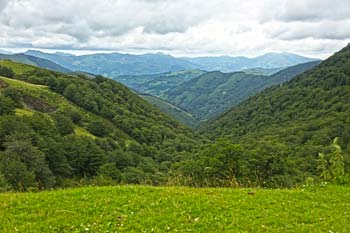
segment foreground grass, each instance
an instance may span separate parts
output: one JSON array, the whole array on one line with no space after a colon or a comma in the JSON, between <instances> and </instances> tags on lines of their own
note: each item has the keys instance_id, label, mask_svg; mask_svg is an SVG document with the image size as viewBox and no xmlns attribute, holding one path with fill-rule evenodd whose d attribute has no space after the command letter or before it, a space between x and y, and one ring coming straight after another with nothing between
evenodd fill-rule
<instances>
[{"instance_id":1,"label":"foreground grass","mask_svg":"<svg viewBox=\"0 0 350 233\"><path fill-rule=\"evenodd\" d=\"M95 187L53 191L48 191L37 193L13 193L0 194L0 232L135 232L350 232L350 188L331 186L322 188L291 190L253 190L256 195L248 195L249 189L199 189L179 187L166 187L162 188L139 186L122 186L120 187Z\"/></svg>"}]
</instances>

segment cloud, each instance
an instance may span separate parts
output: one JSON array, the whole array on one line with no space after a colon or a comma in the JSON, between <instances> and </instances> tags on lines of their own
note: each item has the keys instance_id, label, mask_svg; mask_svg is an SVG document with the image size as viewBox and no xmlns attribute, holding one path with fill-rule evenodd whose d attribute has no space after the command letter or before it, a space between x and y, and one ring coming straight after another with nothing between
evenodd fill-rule
<instances>
[{"instance_id":1,"label":"cloud","mask_svg":"<svg viewBox=\"0 0 350 233\"><path fill-rule=\"evenodd\" d=\"M270 51L284 51L301 53L305 55L326 56L347 44L350 37L350 5L348 0L252 0L248 1L232 0L122 0L115 1L107 0L72 0L68 1L50 0L0 0L0 47L25 47L59 49L110 50L138 52L143 51L149 52L156 51L168 52L181 55L200 55L205 54L224 55L255 55Z\"/></svg>"}]
</instances>

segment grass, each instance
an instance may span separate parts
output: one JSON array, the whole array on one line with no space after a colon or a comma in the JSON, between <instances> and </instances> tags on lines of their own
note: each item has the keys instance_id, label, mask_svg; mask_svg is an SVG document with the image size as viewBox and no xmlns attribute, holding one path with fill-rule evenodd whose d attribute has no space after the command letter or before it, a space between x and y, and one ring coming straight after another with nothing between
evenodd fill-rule
<instances>
[{"instance_id":1,"label":"grass","mask_svg":"<svg viewBox=\"0 0 350 233\"><path fill-rule=\"evenodd\" d=\"M76 126L74 129L74 133L77 135L82 136L90 137L94 139L97 137L93 135L88 131L84 128Z\"/></svg>"},{"instance_id":2,"label":"grass","mask_svg":"<svg viewBox=\"0 0 350 233\"><path fill-rule=\"evenodd\" d=\"M9 67L17 74L23 74L27 72L32 71L35 69L37 69L37 67L31 65L19 63L18 62L14 62L7 60L0 60L0 65L4 66ZM27 62L31 62L29 61L24 61Z\"/></svg>"},{"instance_id":3,"label":"grass","mask_svg":"<svg viewBox=\"0 0 350 233\"><path fill-rule=\"evenodd\" d=\"M121 186L119 187L92 187L64 190L48 191L37 193L12 193L0 194L0 232L147 232L350 232L350 188L331 186L322 188L290 190L267 190L259 189L253 190L256 195L247 195L252 190L244 189L213 189L205 188L201 189L177 187Z\"/></svg>"},{"instance_id":4,"label":"grass","mask_svg":"<svg viewBox=\"0 0 350 233\"><path fill-rule=\"evenodd\" d=\"M34 112L27 109L16 108L15 110L15 114L19 116L31 116L35 113Z\"/></svg>"}]
</instances>

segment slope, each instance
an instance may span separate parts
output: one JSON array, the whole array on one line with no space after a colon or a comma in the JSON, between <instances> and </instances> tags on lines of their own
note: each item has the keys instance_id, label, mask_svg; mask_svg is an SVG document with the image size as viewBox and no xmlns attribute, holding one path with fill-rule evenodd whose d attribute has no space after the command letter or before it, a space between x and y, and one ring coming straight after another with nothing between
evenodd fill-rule
<instances>
[{"instance_id":1,"label":"slope","mask_svg":"<svg viewBox=\"0 0 350 233\"><path fill-rule=\"evenodd\" d=\"M133 89L138 91L142 93L153 95L158 97L162 97L163 93L183 83L201 75L205 73L205 71L197 70L182 70L184 71L170 72L165 73L148 75L130 76L119 76L114 79Z\"/></svg>"},{"instance_id":2,"label":"slope","mask_svg":"<svg viewBox=\"0 0 350 233\"><path fill-rule=\"evenodd\" d=\"M141 97L147 101L155 106L163 112L167 114L180 122L185 125L192 128L196 128L199 125L200 121L195 119L190 113L176 106L157 97L147 94L137 94Z\"/></svg>"},{"instance_id":3,"label":"slope","mask_svg":"<svg viewBox=\"0 0 350 233\"><path fill-rule=\"evenodd\" d=\"M227 138L227 143L219 142L212 150L228 147L228 143L232 142L240 144L247 150L242 163L248 163L237 170L249 177L263 184L270 182L276 184L295 184L309 177L316 179L320 176L324 177L322 172L330 165L325 166L319 163L323 160L326 165L334 163L329 159L330 153L338 153L342 150L339 162L340 173L349 172L350 158L348 153L350 134L350 68L350 46L348 46L319 65L282 85L272 87L250 98L217 118L206 123L200 131L214 138ZM328 155L325 160L319 156L320 151ZM255 170L244 170L245 165ZM236 147L237 153L244 153Z\"/></svg>"},{"instance_id":4,"label":"slope","mask_svg":"<svg viewBox=\"0 0 350 233\"><path fill-rule=\"evenodd\" d=\"M33 56L22 54L0 54L0 59L7 59L16 62L18 62L39 67L52 70L55 71L64 73L68 73L72 72L70 70L59 65L51 61L46 59L40 58Z\"/></svg>"},{"instance_id":5,"label":"slope","mask_svg":"<svg viewBox=\"0 0 350 233\"><path fill-rule=\"evenodd\" d=\"M139 183L158 184L167 182L169 166L177 160L177 154L194 149L195 141L199 138L190 130L164 114L117 82L99 76L93 79L82 76L71 76L23 64L6 61L0 61L0 66L12 69L15 74L12 78L0 77L0 182L4 182L12 189L18 190L39 189L87 184L91 182L108 183Z\"/></svg>"},{"instance_id":6,"label":"slope","mask_svg":"<svg viewBox=\"0 0 350 233\"><path fill-rule=\"evenodd\" d=\"M184 83L164 93L161 97L170 102L190 112L196 117L204 121L214 117L221 113L238 104L249 97L270 86L282 83L320 63L317 61L298 65L288 68L270 76L256 75L243 72L230 73L212 72L207 73Z\"/></svg>"}]
</instances>

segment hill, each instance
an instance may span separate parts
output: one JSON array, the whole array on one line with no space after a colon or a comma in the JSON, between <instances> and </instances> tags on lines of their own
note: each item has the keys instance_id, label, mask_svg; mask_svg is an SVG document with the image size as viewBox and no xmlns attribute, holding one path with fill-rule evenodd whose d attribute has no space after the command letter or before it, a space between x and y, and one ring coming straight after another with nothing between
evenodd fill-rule
<instances>
[{"instance_id":1,"label":"hill","mask_svg":"<svg viewBox=\"0 0 350 233\"><path fill-rule=\"evenodd\" d=\"M57 232L81 232L85 231L98 232L240 232L350 232L349 224L350 219L349 188L334 186L289 190L247 189L212 189L206 188L198 189L179 187L121 186L119 187L95 187L64 190L48 191L37 193L10 193L0 194L0 232L7 232ZM251 191L256 195L247 195Z\"/></svg>"},{"instance_id":2,"label":"hill","mask_svg":"<svg viewBox=\"0 0 350 233\"><path fill-rule=\"evenodd\" d=\"M244 72L228 73L224 73L217 71L206 73L181 84L161 94L160 97L186 110L191 113L197 118L203 121L212 118L238 104L246 99L270 86L283 83L289 80L295 76L313 67L320 63L317 61L315 62L305 63L288 68L278 72L270 76L248 74Z\"/></svg>"},{"instance_id":3,"label":"hill","mask_svg":"<svg viewBox=\"0 0 350 233\"><path fill-rule=\"evenodd\" d=\"M320 60L319 59L309 58L301 56L296 54L288 53L268 53L263 55L252 58L244 57L243 56L237 57L224 56L218 57L204 57L184 58L189 61L202 67L208 71L219 71L229 73L229 72L240 71L247 69L258 68L269 69L273 69L292 66L303 63Z\"/></svg>"},{"instance_id":4,"label":"hill","mask_svg":"<svg viewBox=\"0 0 350 233\"><path fill-rule=\"evenodd\" d=\"M47 59L71 70L76 71L82 71L106 76L112 78L122 75L138 75L171 72L189 69L195 69L200 67L186 60L180 59L167 55L161 53L137 55L116 53L106 53L86 55L76 56L71 54L53 53L54 54L44 53L39 51L29 50L25 54Z\"/></svg>"},{"instance_id":5,"label":"hill","mask_svg":"<svg viewBox=\"0 0 350 233\"><path fill-rule=\"evenodd\" d=\"M33 56L22 54L0 54L0 60L3 59L7 59L16 62L22 63L39 67L52 70L55 71L64 73L68 73L72 72L70 70L59 65L49 60L44 59Z\"/></svg>"},{"instance_id":6,"label":"hill","mask_svg":"<svg viewBox=\"0 0 350 233\"><path fill-rule=\"evenodd\" d=\"M28 190L72 186L89 183L98 180L110 183L136 183L159 184L166 183L169 178L168 172L171 165L179 159L178 154L184 151L189 152L195 148L199 137L190 130L169 117L116 81L98 76L94 78L88 78L82 75L74 76L9 61L0 61L0 91L0 177L1 189Z\"/></svg>"},{"instance_id":7,"label":"hill","mask_svg":"<svg viewBox=\"0 0 350 233\"><path fill-rule=\"evenodd\" d=\"M185 125L192 128L196 128L200 123L200 121L195 119L190 113L176 106L157 97L151 95L145 94L139 94L139 96L146 100L148 102L152 104L162 111L180 122Z\"/></svg>"},{"instance_id":8,"label":"hill","mask_svg":"<svg viewBox=\"0 0 350 233\"><path fill-rule=\"evenodd\" d=\"M271 87L241 103L216 119L211 120L201 128L201 132L213 138L223 138L202 153L207 156L214 154L221 163L226 164L231 160L233 168L221 167L221 173L225 170L241 182L249 182L253 180L263 185L267 183L275 183L294 184L311 177L315 179L325 176L327 169L338 169L334 174L349 174L350 156L348 152L350 135L350 104L349 100L350 96L350 45L312 69L281 85ZM202 166L205 166L205 160L201 158ZM331 181L335 180L334 175L330 175ZM236 157L232 162L229 155ZM196 158L194 163L199 164Z\"/></svg>"},{"instance_id":9,"label":"hill","mask_svg":"<svg viewBox=\"0 0 350 233\"><path fill-rule=\"evenodd\" d=\"M201 75L205 73L205 71L197 70L182 70L184 71L170 72L158 74L145 75L133 76L127 76L125 75L114 78L116 80L131 88L140 92L160 97L164 94L163 93L183 83Z\"/></svg>"}]
</instances>

